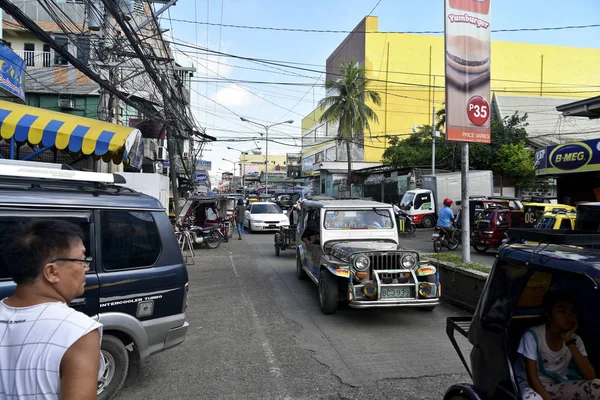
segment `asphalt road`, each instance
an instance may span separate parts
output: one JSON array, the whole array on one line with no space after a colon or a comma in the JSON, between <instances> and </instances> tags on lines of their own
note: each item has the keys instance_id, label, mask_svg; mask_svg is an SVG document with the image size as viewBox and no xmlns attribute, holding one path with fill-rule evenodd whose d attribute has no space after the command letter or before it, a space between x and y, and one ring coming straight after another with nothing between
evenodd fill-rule
<instances>
[{"instance_id":1,"label":"asphalt road","mask_svg":"<svg viewBox=\"0 0 600 400\"><path fill-rule=\"evenodd\" d=\"M433 243L431 240L433 228L426 229L424 228L417 228L416 232L412 235L402 234L400 237L400 244L405 248L418 251L421 254L430 254L434 253L433 248ZM489 265L493 265L495 258L496 252L489 250L488 252L481 254L477 252L471 247L471 262L475 262ZM458 248L452 251L446 248L443 248L442 253L449 253L461 256L462 248L462 244Z\"/></svg>"},{"instance_id":2,"label":"asphalt road","mask_svg":"<svg viewBox=\"0 0 600 400\"><path fill-rule=\"evenodd\" d=\"M128 380L120 398L133 400L170 399L412 399L439 400L450 385L457 382L469 382L469 377L445 334L445 321L448 316L464 315L462 311L447 305L441 305L432 312L409 309L342 309L333 315L323 315L319 308L316 286L310 281L298 281L295 275L295 258L293 249L284 251L279 258L274 255L273 234L247 234L242 241L233 240L214 250L200 249L196 254L195 265L188 267L191 285L187 315L190 326L186 340L182 345L151 357L141 364L139 375ZM465 351L469 351L468 341L460 339ZM418 245L420 233L409 241Z\"/></svg>"}]
</instances>

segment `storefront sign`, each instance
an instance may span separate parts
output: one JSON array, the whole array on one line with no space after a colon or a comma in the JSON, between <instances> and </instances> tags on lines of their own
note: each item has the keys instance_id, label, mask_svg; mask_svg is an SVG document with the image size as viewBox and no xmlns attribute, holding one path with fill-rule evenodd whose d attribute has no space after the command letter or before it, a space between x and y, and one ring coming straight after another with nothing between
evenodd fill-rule
<instances>
[{"instance_id":1,"label":"storefront sign","mask_svg":"<svg viewBox=\"0 0 600 400\"><path fill-rule=\"evenodd\" d=\"M491 143L490 111L490 6L491 0L446 0L445 15L445 55L446 99L446 140L481 143Z\"/></svg>"},{"instance_id":2,"label":"storefront sign","mask_svg":"<svg viewBox=\"0 0 600 400\"><path fill-rule=\"evenodd\" d=\"M198 171L202 171L202 170L206 171L210 171L212 166L212 162L211 161L201 160L196 160L196 170Z\"/></svg>"},{"instance_id":3,"label":"storefront sign","mask_svg":"<svg viewBox=\"0 0 600 400\"><path fill-rule=\"evenodd\" d=\"M302 174L303 176L312 174L313 170L313 165L315 162L315 157L316 156L313 155L306 157L305 156L302 160Z\"/></svg>"},{"instance_id":4,"label":"storefront sign","mask_svg":"<svg viewBox=\"0 0 600 400\"><path fill-rule=\"evenodd\" d=\"M577 172L600 171L600 138L586 141L552 146L536 150L534 169L537 175L552 174L561 174Z\"/></svg>"},{"instance_id":5,"label":"storefront sign","mask_svg":"<svg viewBox=\"0 0 600 400\"><path fill-rule=\"evenodd\" d=\"M22 59L8 47L0 43L0 89L20 98L24 103L25 99L24 85L25 63L23 59Z\"/></svg>"}]
</instances>

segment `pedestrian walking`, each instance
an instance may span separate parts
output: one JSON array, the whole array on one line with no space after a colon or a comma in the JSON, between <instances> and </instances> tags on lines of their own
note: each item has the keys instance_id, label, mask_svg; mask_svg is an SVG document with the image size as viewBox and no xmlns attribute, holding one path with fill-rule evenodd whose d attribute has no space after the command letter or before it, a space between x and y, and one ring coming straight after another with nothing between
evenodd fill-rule
<instances>
[{"instance_id":1,"label":"pedestrian walking","mask_svg":"<svg viewBox=\"0 0 600 400\"><path fill-rule=\"evenodd\" d=\"M84 293L86 274L93 259L86 257L83 231L73 223L56 220L42 220L20 226L12 235L8 236L2 254L7 268L17 286L14 295L0 301L0 398L55 399L84 400L97 398L97 382L105 368L100 352L102 325L84 314L74 310L66 305Z\"/></svg>"},{"instance_id":2,"label":"pedestrian walking","mask_svg":"<svg viewBox=\"0 0 600 400\"><path fill-rule=\"evenodd\" d=\"M237 203L236 210L235 218L236 222L238 236L238 240L241 240L243 235L244 229L245 210L244 201L243 199L239 199Z\"/></svg>"}]
</instances>

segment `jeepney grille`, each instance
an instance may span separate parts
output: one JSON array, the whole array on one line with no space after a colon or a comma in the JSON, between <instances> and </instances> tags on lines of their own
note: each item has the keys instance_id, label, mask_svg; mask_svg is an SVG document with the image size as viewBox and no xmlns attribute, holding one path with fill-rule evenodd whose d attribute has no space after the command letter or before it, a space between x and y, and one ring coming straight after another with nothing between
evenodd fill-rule
<instances>
[{"instance_id":1,"label":"jeepney grille","mask_svg":"<svg viewBox=\"0 0 600 400\"><path fill-rule=\"evenodd\" d=\"M373 270L386 270L401 269L401 264L400 262L401 256L397 254L376 254L370 256L370 262Z\"/></svg>"}]
</instances>

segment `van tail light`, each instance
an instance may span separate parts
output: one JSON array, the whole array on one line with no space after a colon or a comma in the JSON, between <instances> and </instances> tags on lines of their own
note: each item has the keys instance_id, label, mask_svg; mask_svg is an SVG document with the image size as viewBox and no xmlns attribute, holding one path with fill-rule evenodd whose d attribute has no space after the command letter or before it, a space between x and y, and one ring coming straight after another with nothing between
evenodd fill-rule
<instances>
[{"instance_id":1,"label":"van tail light","mask_svg":"<svg viewBox=\"0 0 600 400\"><path fill-rule=\"evenodd\" d=\"M185 312L187 308L188 294L190 289L189 282L186 282L185 286L184 287L184 293L182 309L182 313L184 313Z\"/></svg>"}]
</instances>

